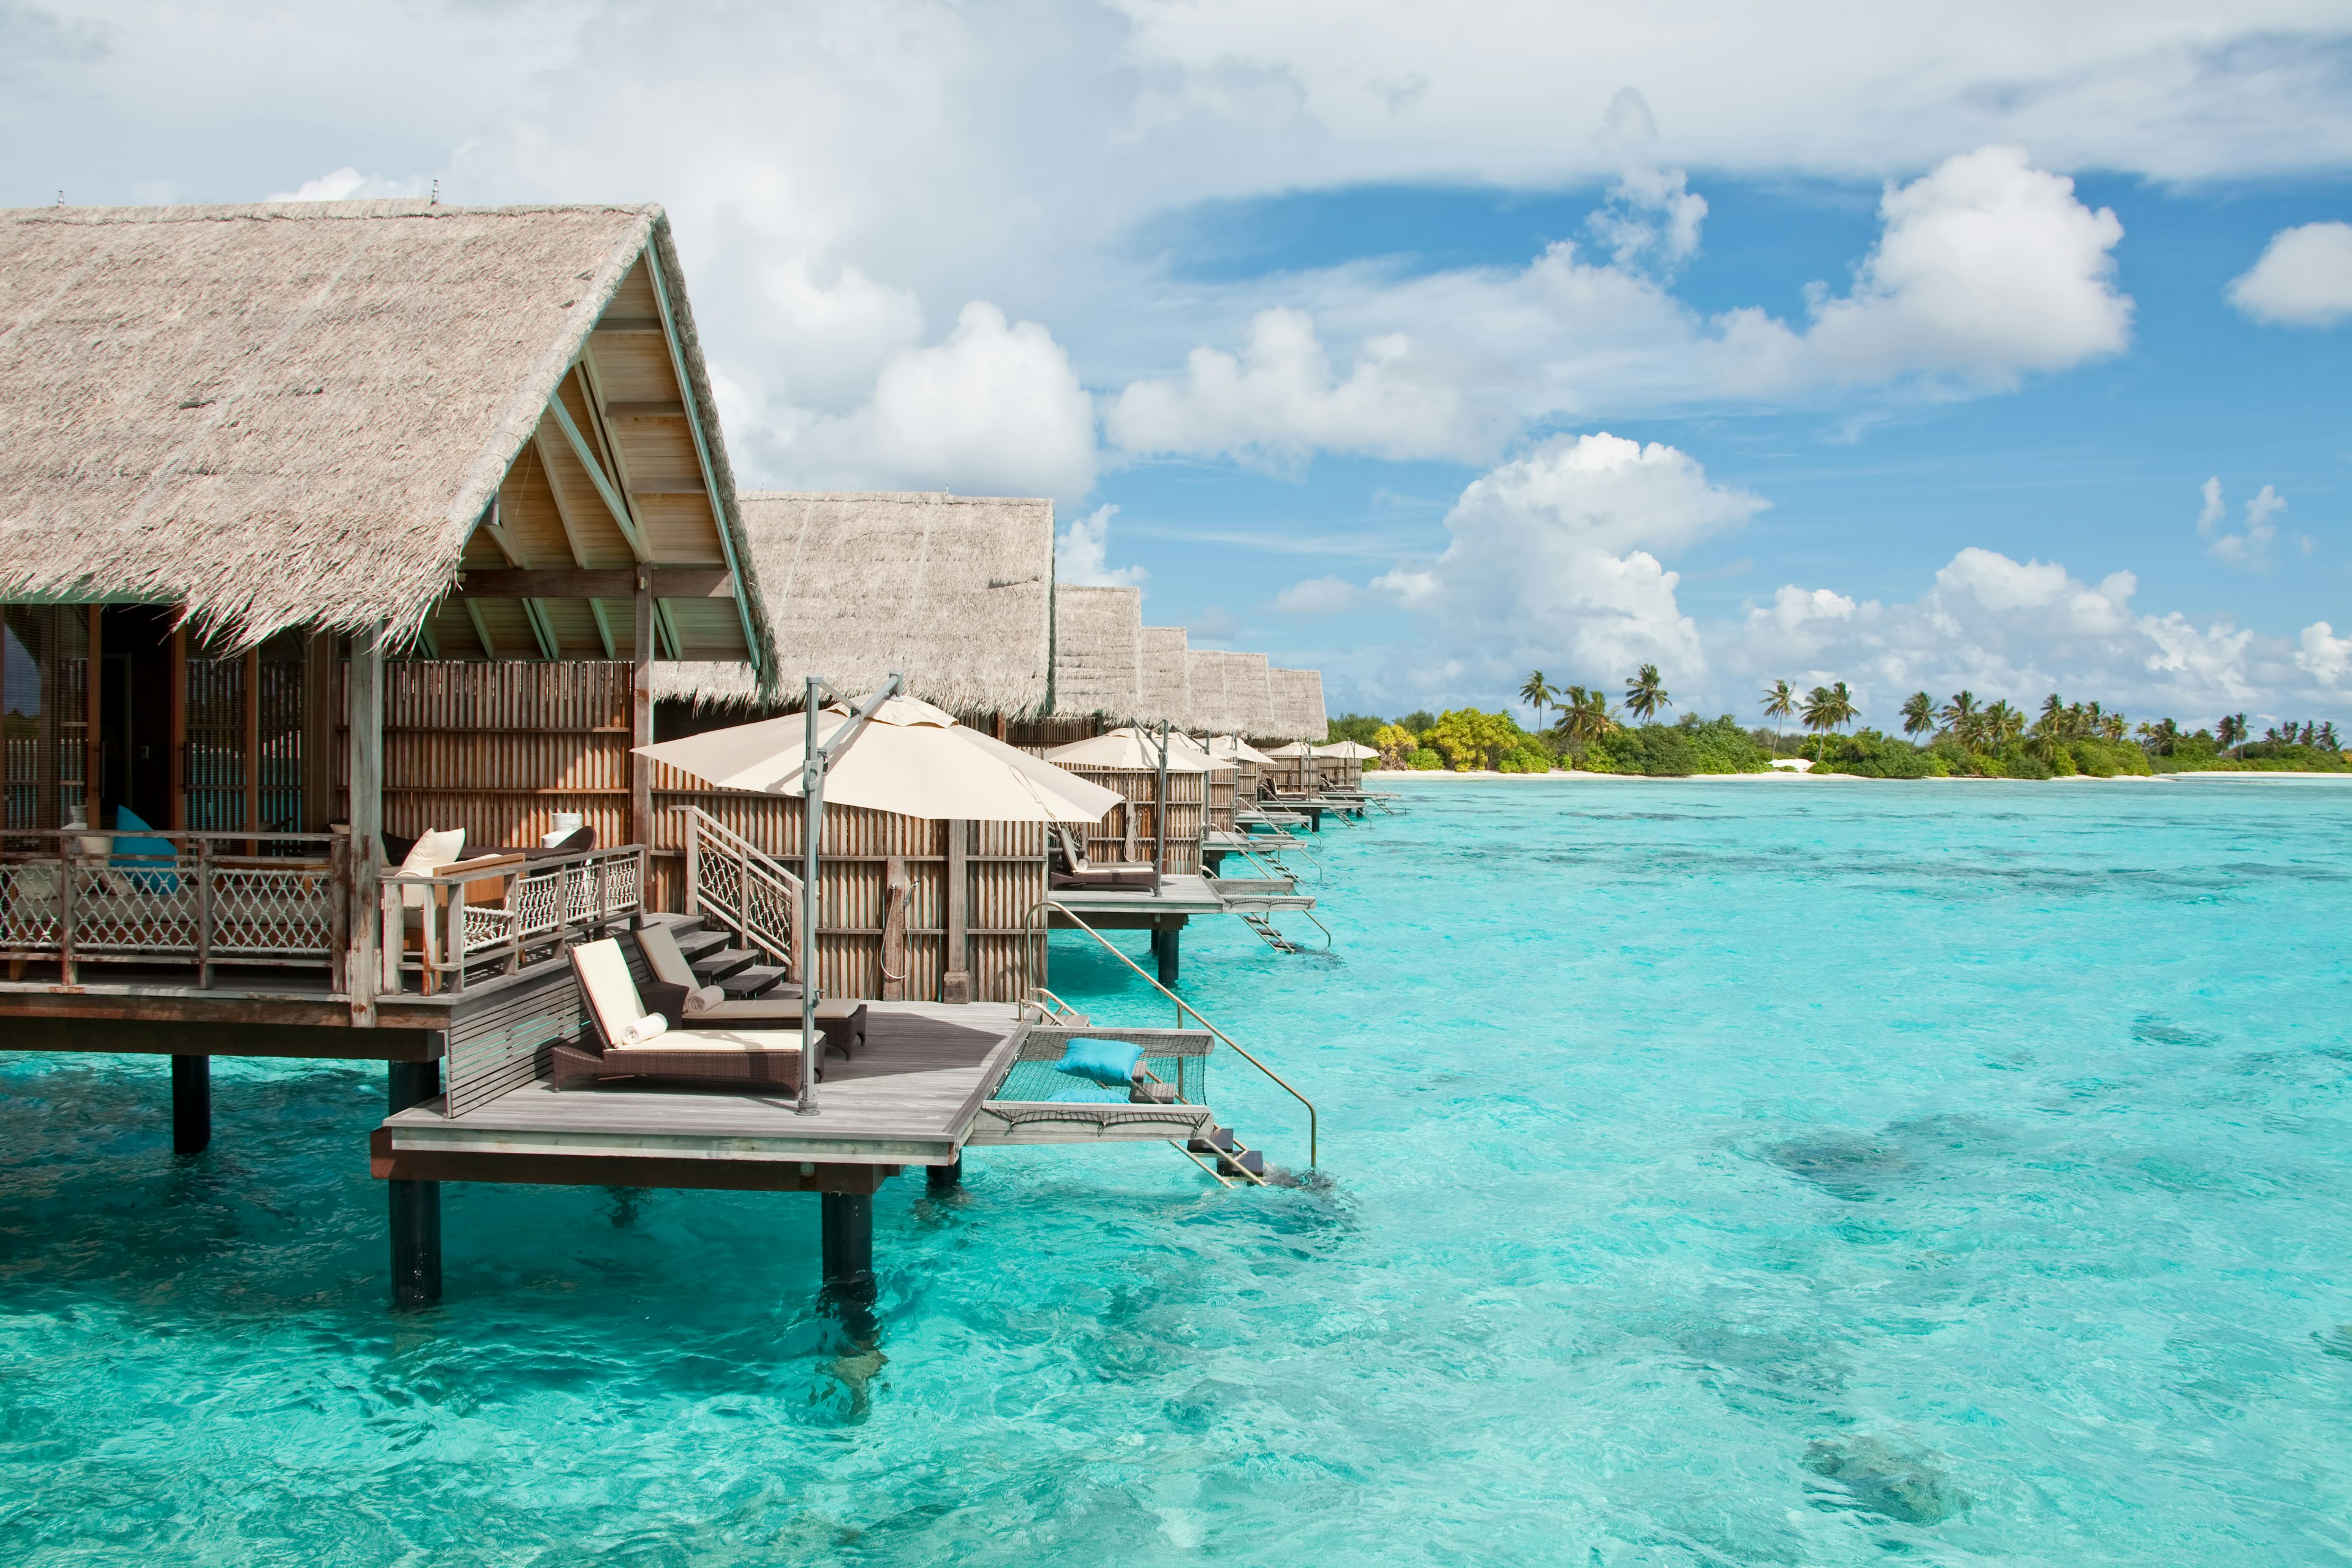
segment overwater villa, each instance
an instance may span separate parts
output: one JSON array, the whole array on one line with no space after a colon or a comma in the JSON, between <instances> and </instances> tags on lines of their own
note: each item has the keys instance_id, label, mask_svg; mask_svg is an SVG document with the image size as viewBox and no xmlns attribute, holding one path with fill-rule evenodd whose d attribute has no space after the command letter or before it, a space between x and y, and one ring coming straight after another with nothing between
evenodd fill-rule
<instances>
[{"instance_id":1,"label":"overwater villa","mask_svg":"<svg viewBox=\"0 0 2352 1568\"><path fill-rule=\"evenodd\" d=\"M1088 832L1115 797L998 741L1016 718L1052 714L1051 506L1038 501L737 494L667 220L657 207L457 208L386 202L194 208L36 209L0 216L0 684L6 691L5 839L0 845L0 1047L169 1056L175 1150L208 1144L213 1055L384 1060L392 1113L373 1138L371 1166L390 1191L395 1300L438 1299L441 1181L822 1192L828 1289L852 1315L870 1298L871 1193L903 1166L952 1183L968 1143L1169 1141L1220 1182L1262 1181L1265 1162L1214 1122L1202 1094L1213 1049L1255 1060L1182 1006L1170 1029L1091 1027L1044 988L1049 826L1076 811ZM731 788L648 752L778 705L786 665L830 671L831 748L855 750L865 732L975 736L1051 807L947 813L787 798L795 784ZM1076 1095L1062 1073L1077 1044L1129 1047L1129 1078Z\"/></svg>"}]
</instances>

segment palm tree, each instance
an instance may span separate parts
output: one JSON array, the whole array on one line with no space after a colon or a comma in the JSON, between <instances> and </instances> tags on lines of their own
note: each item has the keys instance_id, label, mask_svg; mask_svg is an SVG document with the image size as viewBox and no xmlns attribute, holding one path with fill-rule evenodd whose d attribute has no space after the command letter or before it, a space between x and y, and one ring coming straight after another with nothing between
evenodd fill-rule
<instances>
[{"instance_id":1,"label":"palm tree","mask_svg":"<svg viewBox=\"0 0 2352 1568\"><path fill-rule=\"evenodd\" d=\"M2053 739L2063 738L2069 727L2067 709L2057 693L2053 692L2045 700L2035 725L2036 733Z\"/></svg>"},{"instance_id":2,"label":"palm tree","mask_svg":"<svg viewBox=\"0 0 2352 1568\"><path fill-rule=\"evenodd\" d=\"M2152 755L2171 755L2180 738L2178 722L2168 717L2153 724L2143 722L2137 727L2143 745Z\"/></svg>"},{"instance_id":3,"label":"palm tree","mask_svg":"<svg viewBox=\"0 0 2352 1568\"><path fill-rule=\"evenodd\" d=\"M2216 728L2220 744L2224 750L2242 745L2251 737L2246 717L2243 713L2223 715Z\"/></svg>"},{"instance_id":4,"label":"palm tree","mask_svg":"<svg viewBox=\"0 0 2352 1568\"><path fill-rule=\"evenodd\" d=\"M2026 721L2023 714L2004 700L1998 700L1983 713L1981 721L1986 738L1991 747L1997 749L2005 745L2023 732Z\"/></svg>"},{"instance_id":5,"label":"palm tree","mask_svg":"<svg viewBox=\"0 0 2352 1568\"><path fill-rule=\"evenodd\" d=\"M1794 710L1798 696L1786 679L1779 679L1764 692L1763 710L1766 716L1776 719L1776 742L1781 734L1784 721Z\"/></svg>"},{"instance_id":6,"label":"palm tree","mask_svg":"<svg viewBox=\"0 0 2352 1568\"><path fill-rule=\"evenodd\" d=\"M1620 727L1602 691L1572 685L1560 694L1560 718L1554 730L1571 749L1580 752L1598 737Z\"/></svg>"},{"instance_id":7,"label":"palm tree","mask_svg":"<svg viewBox=\"0 0 2352 1568\"><path fill-rule=\"evenodd\" d=\"M1970 691L1962 689L1937 713L1945 727L1969 750L1979 749L1982 730L1982 717L1978 700Z\"/></svg>"},{"instance_id":8,"label":"palm tree","mask_svg":"<svg viewBox=\"0 0 2352 1568\"><path fill-rule=\"evenodd\" d=\"M1646 663L1640 667L1636 677L1625 682L1624 702L1626 709L1646 722L1652 720L1659 708L1672 706L1671 700L1663 686L1657 666Z\"/></svg>"},{"instance_id":9,"label":"palm tree","mask_svg":"<svg viewBox=\"0 0 2352 1568\"><path fill-rule=\"evenodd\" d=\"M2322 722L2317 731L2316 740L2318 744L2331 751L2341 750L2333 721Z\"/></svg>"},{"instance_id":10,"label":"palm tree","mask_svg":"<svg viewBox=\"0 0 2352 1568\"><path fill-rule=\"evenodd\" d=\"M2100 722L2100 736L2108 742L2119 743L2125 740L2129 731L2128 721L2126 716L2120 713L2108 713L2102 716Z\"/></svg>"},{"instance_id":11,"label":"palm tree","mask_svg":"<svg viewBox=\"0 0 2352 1568\"><path fill-rule=\"evenodd\" d=\"M1841 728L1853 719L1857 710L1845 683L1842 680L1830 687L1817 686L1806 696L1801 716L1807 727L1820 734ZM1817 763L1822 753L1821 745L1816 746Z\"/></svg>"},{"instance_id":12,"label":"palm tree","mask_svg":"<svg viewBox=\"0 0 2352 1568\"><path fill-rule=\"evenodd\" d=\"M1936 714L1932 698L1925 690L1915 693L1906 700L1901 710L1905 732L1908 735L1926 733L1936 728Z\"/></svg>"},{"instance_id":13,"label":"palm tree","mask_svg":"<svg viewBox=\"0 0 2352 1568\"><path fill-rule=\"evenodd\" d=\"M1538 727L1542 728L1544 710L1553 700L1555 694L1539 669L1531 673L1518 692L1520 700L1529 702L1535 709Z\"/></svg>"}]
</instances>

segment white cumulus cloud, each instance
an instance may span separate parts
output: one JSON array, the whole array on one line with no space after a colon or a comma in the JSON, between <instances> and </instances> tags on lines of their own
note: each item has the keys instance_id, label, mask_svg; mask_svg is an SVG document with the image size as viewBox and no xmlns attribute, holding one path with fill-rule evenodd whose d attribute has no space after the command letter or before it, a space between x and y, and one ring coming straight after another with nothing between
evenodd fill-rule
<instances>
[{"instance_id":1,"label":"white cumulus cloud","mask_svg":"<svg viewBox=\"0 0 2352 1568\"><path fill-rule=\"evenodd\" d=\"M1365 589L1334 574L1300 581L1281 591L1274 600L1276 610L1307 618L1343 613L1359 605L1366 598Z\"/></svg>"},{"instance_id":2,"label":"white cumulus cloud","mask_svg":"<svg viewBox=\"0 0 2352 1568\"><path fill-rule=\"evenodd\" d=\"M2326 328L2352 318L2352 224L2330 220L2278 231L2272 238L2254 267L2228 285L2227 297L2235 307L2253 319L2275 325Z\"/></svg>"},{"instance_id":3,"label":"white cumulus cloud","mask_svg":"<svg viewBox=\"0 0 2352 1568\"><path fill-rule=\"evenodd\" d=\"M428 177L414 176L398 180L362 173L356 167L345 166L301 184L295 191L273 193L267 199L271 202L324 202L366 199L414 198L428 193Z\"/></svg>"},{"instance_id":4,"label":"white cumulus cloud","mask_svg":"<svg viewBox=\"0 0 2352 1568\"><path fill-rule=\"evenodd\" d=\"M2266 571L2270 564L2270 551L2280 531L2271 519L2285 510L2288 502L2268 483L2245 503L2243 530L2236 532L2218 532L2227 510L2220 479L2215 475L2200 488L2201 504L2197 521L2198 532L2209 540L2208 551L2214 558L2233 568L2244 571ZM2307 553L2313 542L2303 540Z\"/></svg>"},{"instance_id":5,"label":"white cumulus cloud","mask_svg":"<svg viewBox=\"0 0 2352 1568\"><path fill-rule=\"evenodd\" d=\"M766 467L792 483L821 487L874 485L1050 497L1073 503L1093 489L1096 459L1093 406L1065 352L1044 327L1033 321L1011 322L994 304L976 300L965 306L954 329L939 343L899 351L882 365L869 401L844 416L815 415L786 405L743 410L744 425L730 427L766 448Z\"/></svg>"},{"instance_id":6,"label":"white cumulus cloud","mask_svg":"<svg viewBox=\"0 0 2352 1568\"><path fill-rule=\"evenodd\" d=\"M1712 483L1690 455L1662 444L1644 445L1605 433L1558 437L1470 483L1445 520L1451 543L1434 562L1394 569L1370 585L1392 595L1423 623L1426 636L1414 641L1410 667L1392 671L1391 684L1411 688L1434 679L1496 687L1538 667L1566 679L1601 680L1647 660L1670 668L1673 680L1699 679L1706 663L1697 627L1676 605L1677 575L1659 559L1707 536L1738 528L1767 504L1759 497Z\"/></svg>"},{"instance_id":7,"label":"white cumulus cloud","mask_svg":"<svg viewBox=\"0 0 2352 1568\"><path fill-rule=\"evenodd\" d=\"M1120 509L1117 504L1105 504L1084 517L1075 518L1055 540L1055 574L1057 582L1082 586L1139 586L1149 574L1141 566L1110 568L1108 563L1109 522Z\"/></svg>"}]
</instances>

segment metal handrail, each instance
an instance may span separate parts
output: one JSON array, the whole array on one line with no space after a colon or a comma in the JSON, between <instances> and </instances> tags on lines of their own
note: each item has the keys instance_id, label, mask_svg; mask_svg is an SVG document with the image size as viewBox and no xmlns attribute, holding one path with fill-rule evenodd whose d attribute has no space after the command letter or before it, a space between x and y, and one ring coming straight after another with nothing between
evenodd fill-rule
<instances>
[{"instance_id":1,"label":"metal handrail","mask_svg":"<svg viewBox=\"0 0 2352 1568\"><path fill-rule=\"evenodd\" d=\"M1318 1118L1314 1103L1285 1079L1144 970L1067 906L1049 898L1032 906L1024 919L1024 926L1044 910L1061 913L1152 987L1173 1003L1179 1011L1179 1025L1186 1014L1305 1107L1309 1117L1310 1169L1317 1167L1319 1152ZM1024 942L1024 991L1029 989L1027 969L1030 943Z\"/></svg>"}]
</instances>

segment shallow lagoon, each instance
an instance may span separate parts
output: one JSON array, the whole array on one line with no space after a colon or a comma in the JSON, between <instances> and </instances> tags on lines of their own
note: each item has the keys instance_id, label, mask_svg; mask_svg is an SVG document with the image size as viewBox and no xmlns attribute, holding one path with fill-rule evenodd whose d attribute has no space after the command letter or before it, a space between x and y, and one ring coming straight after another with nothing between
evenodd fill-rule
<instances>
[{"instance_id":1,"label":"shallow lagoon","mask_svg":"<svg viewBox=\"0 0 2352 1568\"><path fill-rule=\"evenodd\" d=\"M15 1057L0 1072L0 1559L13 1563L2352 1563L2352 785L2237 781L2136 785L1414 783L1407 814L1316 841L1333 953L1279 958L1232 921L1186 933L1187 995L1287 1070L1323 1107L1321 1173L1295 1188L1224 1193L1170 1150L975 1152L963 1201L939 1205L903 1177L877 1199L883 1359L851 1355L814 1316L814 1199L450 1187L446 1306L406 1320L383 1310L383 1192L364 1173L381 1071L218 1062L214 1151L175 1164L161 1063ZM1218 1105L1279 1163L1304 1163L1304 1128L1278 1096L1221 1067ZM1053 980L1105 1018L1160 1022L1111 961L1059 938Z\"/></svg>"}]
</instances>

